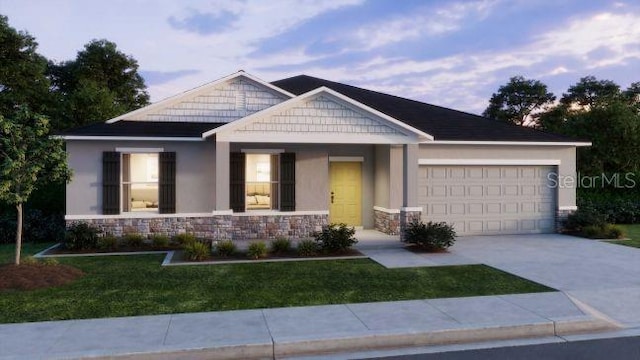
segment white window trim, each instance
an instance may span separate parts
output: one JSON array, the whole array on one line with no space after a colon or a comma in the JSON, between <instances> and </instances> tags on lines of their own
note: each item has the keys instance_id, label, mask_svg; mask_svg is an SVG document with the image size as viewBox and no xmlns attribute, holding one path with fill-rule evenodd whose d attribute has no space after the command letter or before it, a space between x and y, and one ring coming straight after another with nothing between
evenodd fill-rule
<instances>
[{"instance_id":1,"label":"white window trim","mask_svg":"<svg viewBox=\"0 0 640 360\"><path fill-rule=\"evenodd\" d=\"M330 156L329 158L329 162L364 162L364 157L362 156Z\"/></svg>"},{"instance_id":2,"label":"white window trim","mask_svg":"<svg viewBox=\"0 0 640 360\"><path fill-rule=\"evenodd\" d=\"M123 179L123 158L124 154L141 153L149 153L141 151L126 152L122 152L121 150L120 155L120 214L143 214L158 215L160 210L159 201L158 202L158 208L154 210L148 211L136 211L138 212L130 211L124 211L123 196L125 183ZM159 199L159 195L160 187L159 179L155 182L158 186L158 201ZM129 148L135 150L142 150L145 148ZM127 184L131 185L134 183L130 182ZM151 181L147 183L152 183Z\"/></svg>"},{"instance_id":3,"label":"white window trim","mask_svg":"<svg viewBox=\"0 0 640 360\"><path fill-rule=\"evenodd\" d=\"M164 152L164 148L146 148L126 147L116 147L115 151L117 152L124 153L157 153Z\"/></svg>"},{"instance_id":4,"label":"white window trim","mask_svg":"<svg viewBox=\"0 0 640 360\"><path fill-rule=\"evenodd\" d=\"M279 154L283 153L286 151L283 149L241 149L241 152L247 154L264 154L268 155Z\"/></svg>"},{"instance_id":5,"label":"white window trim","mask_svg":"<svg viewBox=\"0 0 640 360\"><path fill-rule=\"evenodd\" d=\"M538 165L561 165L561 160L557 159L426 159L422 158L418 160L418 165L494 165L515 166Z\"/></svg>"}]
</instances>

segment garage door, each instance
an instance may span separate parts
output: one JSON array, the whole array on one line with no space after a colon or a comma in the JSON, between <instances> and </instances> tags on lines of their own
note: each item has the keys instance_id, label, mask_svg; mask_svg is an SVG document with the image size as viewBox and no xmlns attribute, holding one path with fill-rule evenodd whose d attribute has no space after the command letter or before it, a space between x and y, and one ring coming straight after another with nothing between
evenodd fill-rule
<instances>
[{"instance_id":1,"label":"garage door","mask_svg":"<svg viewBox=\"0 0 640 360\"><path fill-rule=\"evenodd\" d=\"M549 173L554 170L554 166L419 166L419 205L423 208L422 217L424 221L443 221L453 224L458 235L522 234L529 233L546 233L555 231L555 189L547 186Z\"/></svg>"}]
</instances>

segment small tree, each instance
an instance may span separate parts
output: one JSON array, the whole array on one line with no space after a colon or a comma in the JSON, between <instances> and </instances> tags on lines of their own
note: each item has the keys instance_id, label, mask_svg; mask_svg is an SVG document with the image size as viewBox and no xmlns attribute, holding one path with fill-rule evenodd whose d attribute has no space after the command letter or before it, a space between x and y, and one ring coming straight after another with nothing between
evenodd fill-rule
<instances>
[{"instance_id":1,"label":"small tree","mask_svg":"<svg viewBox=\"0 0 640 360\"><path fill-rule=\"evenodd\" d=\"M2 162L0 166L0 199L16 207L17 213L15 264L19 266L22 243L23 204L27 201L34 190L41 184L40 180L46 176L48 181L63 179L69 181L71 173L67 166L66 155L62 140L49 137L49 123L46 117L31 113L25 106L16 111L14 118L10 120L0 115L0 158Z\"/></svg>"}]
</instances>

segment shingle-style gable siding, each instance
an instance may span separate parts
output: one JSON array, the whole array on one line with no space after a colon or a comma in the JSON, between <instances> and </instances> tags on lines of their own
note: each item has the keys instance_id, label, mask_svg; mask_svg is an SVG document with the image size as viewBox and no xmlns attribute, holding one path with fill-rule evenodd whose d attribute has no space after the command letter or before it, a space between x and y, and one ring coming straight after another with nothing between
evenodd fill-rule
<instances>
[{"instance_id":1,"label":"shingle-style gable siding","mask_svg":"<svg viewBox=\"0 0 640 360\"><path fill-rule=\"evenodd\" d=\"M253 121L247 125L236 130L240 132L261 132L312 133L330 133L335 134L340 133L359 134L388 134L405 135L391 126L386 122L369 115L364 114L325 96L318 96L304 103L277 114Z\"/></svg>"},{"instance_id":2,"label":"shingle-style gable siding","mask_svg":"<svg viewBox=\"0 0 640 360\"><path fill-rule=\"evenodd\" d=\"M170 105L149 113L136 114L124 120L145 121L190 122L227 123L239 119L277 104L287 99L287 97L244 77L238 77L224 83L208 92Z\"/></svg>"}]
</instances>

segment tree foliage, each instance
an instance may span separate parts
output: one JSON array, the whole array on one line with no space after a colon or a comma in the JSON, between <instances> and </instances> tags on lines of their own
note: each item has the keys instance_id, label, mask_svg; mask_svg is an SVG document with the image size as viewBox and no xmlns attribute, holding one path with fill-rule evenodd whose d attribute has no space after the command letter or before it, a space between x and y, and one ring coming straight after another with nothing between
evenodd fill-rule
<instances>
[{"instance_id":1,"label":"tree foliage","mask_svg":"<svg viewBox=\"0 0 640 360\"><path fill-rule=\"evenodd\" d=\"M554 102L555 96L547 90L547 86L540 81L527 79L521 76L516 76L511 78L507 84L500 87L497 92L493 94L490 100L489 105L482 115L484 116L520 125L537 124L537 112L544 110Z\"/></svg>"},{"instance_id":2,"label":"tree foliage","mask_svg":"<svg viewBox=\"0 0 640 360\"><path fill-rule=\"evenodd\" d=\"M593 142L591 147L578 147L578 171L592 174L634 171L640 170L640 111L640 82L632 83L624 92L614 81L597 79L593 76L586 76L570 87L555 106L545 105L538 114L536 125L539 129ZM484 115L499 114L492 117L517 119L521 114L517 110L524 107L510 106L523 98L523 87L528 93L534 85L541 94L546 85L534 80L526 80L522 77L512 77L508 84L500 87L498 93L494 94ZM547 96L548 100L555 97ZM517 124L522 122L512 121Z\"/></svg>"},{"instance_id":3,"label":"tree foliage","mask_svg":"<svg viewBox=\"0 0 640 360\"><path fill-rule=\"evenodd\" d=\"M0 114L4 116L11 116L18 105L25 105L37 112L46 112L50 104L49 88L50 84L45 74L47 60L37 52L37 43L33 37L25 32L20 32L9 26L7 17L0 15Z\"/></svg>"},{"instance_id":4,"label":"tree foliage","mask_svg":"<svg viewBox=\"0 0 640 360\"><path fill-rule=\"evenodd\" d=\"M10 119L0 116L0 152L2 160L0 167L0 200L16 207L18 218L16 236L16 256L15 263L19 265L22 236L22 206L42 183L46 176L46 181L55 181L61 179L70 179L71 173L67 166L66 154L62 140L49 137L49 122L46 117L32 113L25 107L21 107L15 114L14 118Z\"/></svg>"},{"instance_id":5,"label":"tree foliage","mask_svg":"<svg viewBox=\"0 0 640 360\"><path fill-rule=\"evenodd\" d=\"M49 62L48 73L52 80L52 85L61 105L58 114L59 122L56 127L61 128L69 128L102 121L126 112L145 106L149 103L149 97L144 80L138 72L138 63L134 58L119 51L115 43L102 39L89 42L82 51L78 52L76 59L57 64Z\"/></svg>"}]
</instances>

